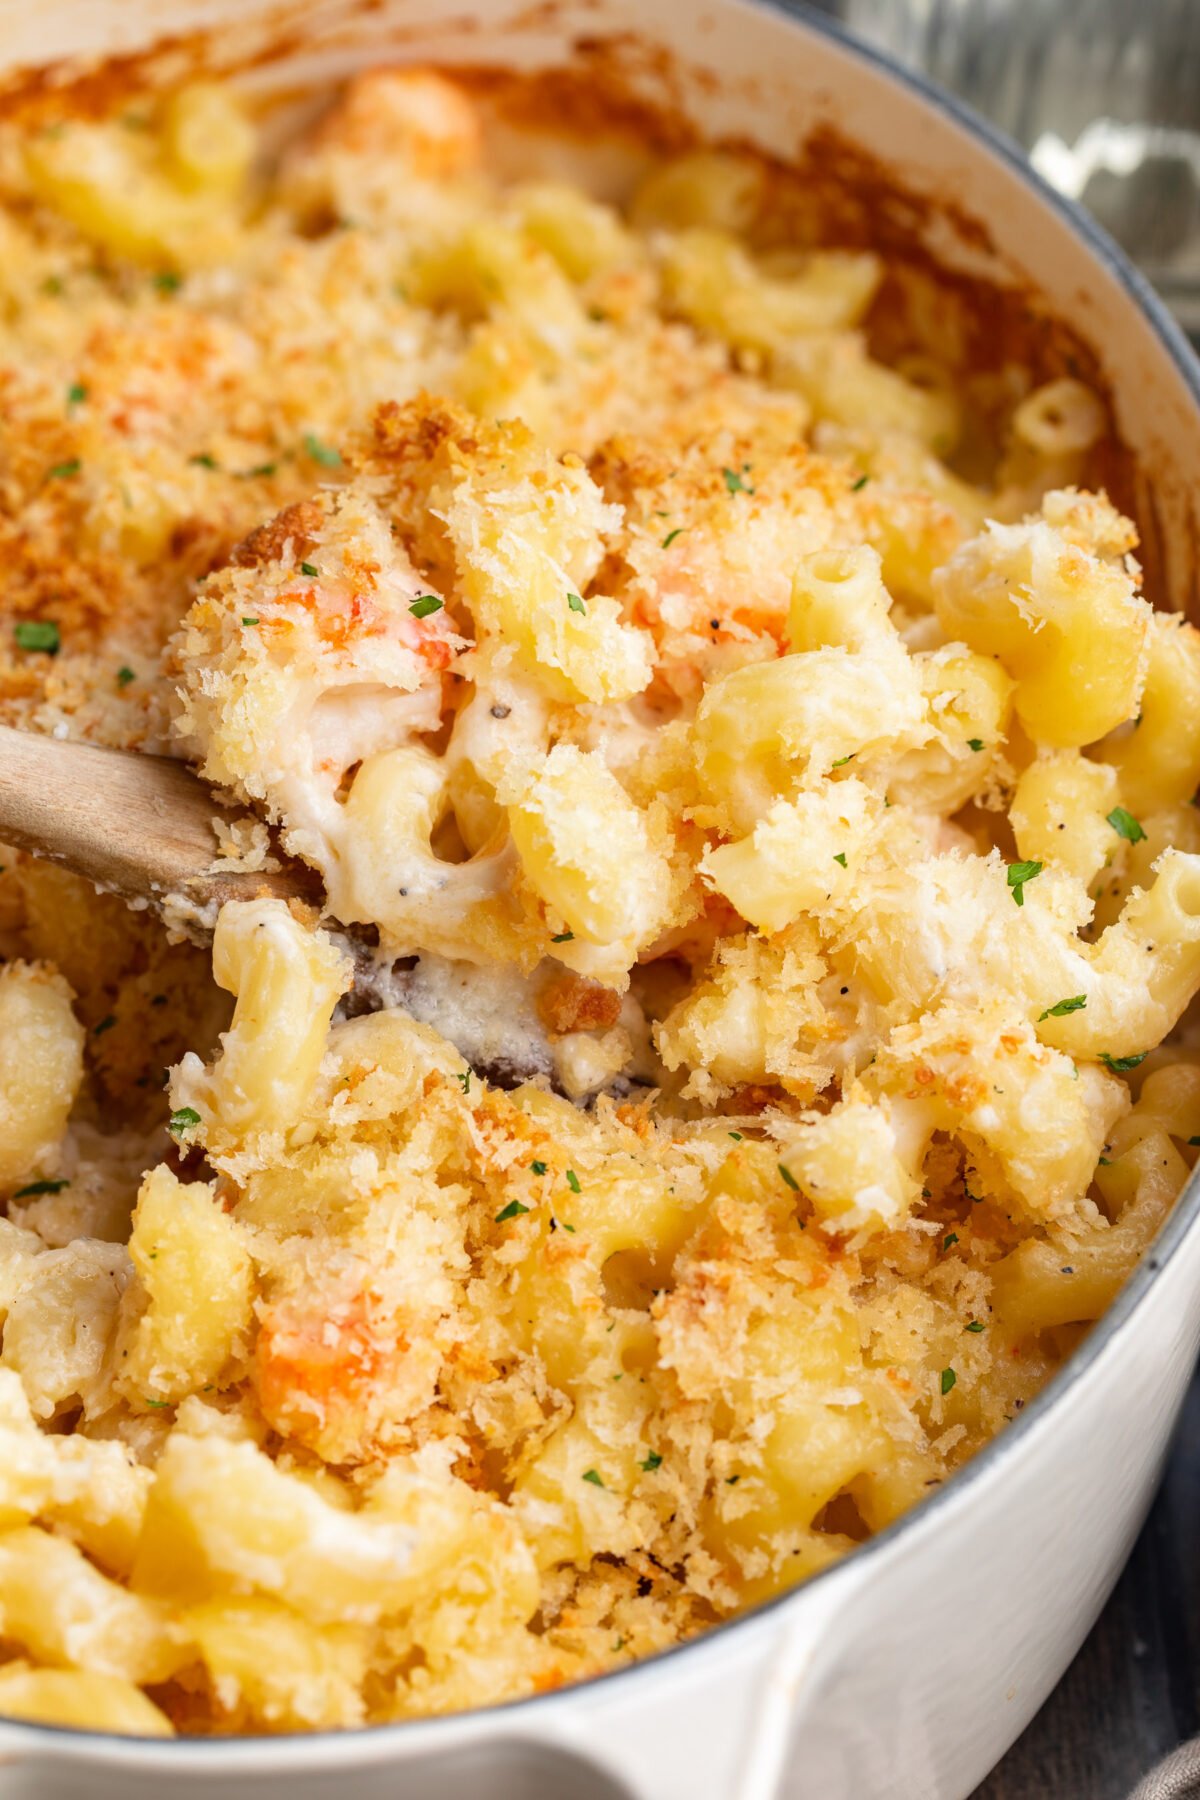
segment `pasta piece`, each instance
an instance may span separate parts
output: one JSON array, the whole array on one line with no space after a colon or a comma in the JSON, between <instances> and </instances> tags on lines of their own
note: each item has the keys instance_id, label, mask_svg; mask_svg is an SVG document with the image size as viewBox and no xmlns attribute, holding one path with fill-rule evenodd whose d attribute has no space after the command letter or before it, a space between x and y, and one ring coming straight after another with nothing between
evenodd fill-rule
<instances>
[{"instance_id":1,"label":"pasta piece","mask_svg":"<svg viewBox=\"0 0 1200 1800\"><path fill-rule=\"evenodd\" d=\"M1067 748L1093 743L1136 713L1145 677L1145 650L1151 613L1124 567L1068 540L1060 529L1042 519L1015 525L990 524L982 535L957 551L935 579L935 595L939 619L949 635L962 638L972 650L997 655L1016 683L1014 706L1020 720L1035 742Z\"/></svg>"},{"instance_id":2,"label":"pasta piece","mask_svg":"<svg viewBox=\"0 0 1200 1800\"><path fill-rule=\"evenodd\" d=\"M0 1184L11 1188L43 1167L60 1140L81 1079L83 1031L73 1015L71 990L49 967L15 962L0 967Z\"/></svg>"}]
</instances>

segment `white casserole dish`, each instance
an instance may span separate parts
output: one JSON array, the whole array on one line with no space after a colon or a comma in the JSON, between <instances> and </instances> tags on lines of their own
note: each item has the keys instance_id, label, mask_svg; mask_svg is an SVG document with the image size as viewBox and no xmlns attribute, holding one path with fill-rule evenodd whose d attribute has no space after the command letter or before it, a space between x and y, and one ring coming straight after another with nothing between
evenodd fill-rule
<instances>
[{"instance_id":1,"label":"white casserole dish","mask_svg":"<svg viewBox=\"0 0 1200 1800\"><path fill-rule=\"evenodd\" d=\"M962 1800L1018 1734L1069 1662L1113 1584L1151 1497L1200 1338L1200 1183L1192 1182L1148 1259L1072 1361L1021 1419L940 1494L872 1543L796 1592L677 1651L577 1688L469 1715L346 1734L260 1740L151 1742L0 1722L0 1800L180 1794L396 1797L405 1800L827 1800ZM912 226L949 266L1032 287L1095 350L1114 397L1118 431L1137 463L1140 520L1150 525L1161 593L1176 608L1191 600L1200 530L1186 475L1200 464L1200 370L1161 305L1101 234L1042 187L1012 150L948 101L813 22L751 0L570 0L516 11L511 0L431 13L415 0L302 0L283 10L232 0L47 0L36 10L0 0L0 52L9 68L141 50L168 32L220 29L205 53L210 63L241 65L272 44L288 46L254 68L258 84L326 81L372 61L413 59L526 68L600 58L648 98L687 113L706 136L744 138L783 158L826 122L881 163L918 198ZM962 213L986 225L986 236L955 231Z\"/></svg>"}]
</instances>

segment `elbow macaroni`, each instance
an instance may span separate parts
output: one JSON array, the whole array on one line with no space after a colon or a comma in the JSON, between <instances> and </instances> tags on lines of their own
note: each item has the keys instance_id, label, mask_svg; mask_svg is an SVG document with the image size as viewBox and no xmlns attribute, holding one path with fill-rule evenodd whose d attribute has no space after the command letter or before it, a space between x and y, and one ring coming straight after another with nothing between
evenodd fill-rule
<instances>
[{"instance_id":1,"label":"elbow macaroni","mask_svg":"<svg viewBox=\"0 0 1200 1800\"><path fill-rule=\"evenodd\" d=\"M63 594L54 659L5 628L4 718L185 755L255 819L228 829L227 854L261 869L277 843L320 876L323 908L254 899L219 913L211 962L29 857L0 856L0 1715L151 1734L310 1731L448 1712L543 1690L661 1649L800 1581L898 1517L996 1434L1112 1299L1165 1217L1200 1145L1200 1072L1187 1021L1200 969L1200 636L1141 595L1134 526L1080 483L1109 425L1102 396L1056 369L980 382L922 334L887 366L877 359L884 260L867 251L782 243L775 174L754 156L698 149L652 165L620 208L563 180L500 180L473 95L431 70L365 73L269 163L252 119L223 86L194 85L124 118L0 132L5 467L27 563L13 559L14 629ZM363 1013L364 967L388 1005Z\"/></svg>"}]
</instances>

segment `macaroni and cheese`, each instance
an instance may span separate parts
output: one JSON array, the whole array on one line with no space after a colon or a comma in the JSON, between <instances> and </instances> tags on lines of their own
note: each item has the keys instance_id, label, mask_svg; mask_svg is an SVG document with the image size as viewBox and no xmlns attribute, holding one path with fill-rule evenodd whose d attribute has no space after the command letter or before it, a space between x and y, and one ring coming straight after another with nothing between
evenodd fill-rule
<instances>
[{"instance_id":1,"label":"macaroni and cheese","mask_svg":"<svg viewBox=\"0 0 1200 1800\"><path fill-rule=\"evenodd\" d=\"M718 149L633 159L619 195L505 170L488 152L485 100L427 70L365 73L277 147L225 86L195 85L111 117L0 126L0 714L29 729L184 756L252 819L225 846L250 869L282 850L320 872L324 913L265 897L223 909L209 956L60 870L10 851L0 863L0 1714L160 1735L352 1727L537 1693L664 1648L803 1580L915 1505L1014 1417L1108 1305L1167 1213L1200 1145L1200 1059L1176 1030L1200 980L1200 633L1143 596L1134 527L1087 479L1109 424L1103 396L1071 371L973 374L927 346L881 361L873 321L885 264L864 248L778 242L765 163Z\"/></svg>"}]
</instances>

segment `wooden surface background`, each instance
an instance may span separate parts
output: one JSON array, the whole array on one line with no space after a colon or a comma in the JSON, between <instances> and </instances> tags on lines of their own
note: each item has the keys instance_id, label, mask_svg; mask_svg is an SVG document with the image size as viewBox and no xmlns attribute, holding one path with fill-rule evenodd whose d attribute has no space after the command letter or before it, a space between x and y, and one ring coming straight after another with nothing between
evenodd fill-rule
<instances>
[{"instance_id":1,"label":"wooden surface background","mask_svg":"<svg viewBox=\"0 0 1200 1800\"><path fill-rule=\"evenodd\" d=\"M1118 1586L1083 1649L1047 1703L993 1774L977 1789L973 1800L1124 1800L1139 1778L1162 1756L1200 1729L1200 1378L1193 1385L1160 1493Z\"/></svg>"}]
</instances>

